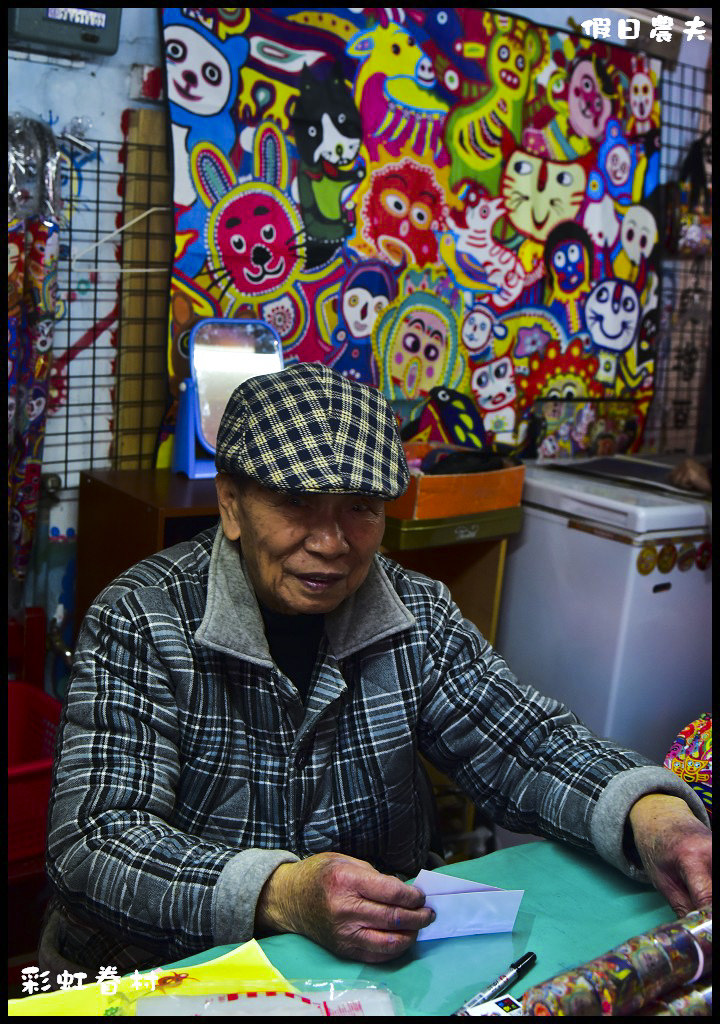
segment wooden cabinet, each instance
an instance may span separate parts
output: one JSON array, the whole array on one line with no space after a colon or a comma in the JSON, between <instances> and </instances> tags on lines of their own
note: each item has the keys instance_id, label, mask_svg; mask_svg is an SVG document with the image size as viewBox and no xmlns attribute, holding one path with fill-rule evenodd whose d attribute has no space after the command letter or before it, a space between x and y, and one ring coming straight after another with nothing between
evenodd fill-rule
<instances>
[{"instance_id":1,"label":"wooden cabinet","mask_svg":"<svg viewBox=\"0 0 720 1024\"><path fill-rule=\"evenodd\" d=\"M508 536L519 531L522 524L522 509L520 505L506 509L494 510L473 515L434 520L404 520L388 519L382 550L406 567L445 582L463 614L474 623L491 643L495 641Z\"/></svg>"},{"instance_id":2,"label":"wooden cabinet","mask_svg":"<svg viewBox=\"0 0 720 1024\"><path fill-rule=\"evenodd\" d=\"M219 517L214 479L190 480L169 470L94 470L81 473L79 494L76 603L76 633L89 606L100 591L120 573L147 556L190 537L217 522Z\"/></svg>"}]
</instances>

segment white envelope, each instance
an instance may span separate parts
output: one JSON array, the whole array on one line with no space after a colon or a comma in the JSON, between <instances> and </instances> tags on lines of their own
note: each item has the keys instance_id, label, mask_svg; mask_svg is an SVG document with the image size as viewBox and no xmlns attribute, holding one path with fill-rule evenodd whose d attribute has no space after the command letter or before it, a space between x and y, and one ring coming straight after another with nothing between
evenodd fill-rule
<instances>
[{"instance_id":1,"label":"white envelope","mask_svg":"<svg viewBox=\"0 0 720 1024\"><path fill-rule=\"evenodd\" d=\"M436 914L436 920L417 934L418 941L460 936L506 932L512 931L523 895L525 890L504 890L491 886L423 869L413 883L425 893L427 906L432 907Z\"/></svg>"}]
</instances>

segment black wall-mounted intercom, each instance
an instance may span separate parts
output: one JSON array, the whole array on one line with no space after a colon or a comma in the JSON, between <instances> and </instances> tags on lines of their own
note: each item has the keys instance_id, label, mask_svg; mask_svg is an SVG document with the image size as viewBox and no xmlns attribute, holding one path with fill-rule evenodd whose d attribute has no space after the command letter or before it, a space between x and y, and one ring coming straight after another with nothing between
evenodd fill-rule
<instances>
[{"instance_id":1,"label":"black wall-mounted intercom","mask_svg":"<svg viewBox=\"0 0 720 1024\"><path fill-rule=\"evenodd\" d=\"M8 8L8 48L70 58L87 58L93 54L104 55L114 54L118 48L122 8Z\"/></svg>"}]
</instances>

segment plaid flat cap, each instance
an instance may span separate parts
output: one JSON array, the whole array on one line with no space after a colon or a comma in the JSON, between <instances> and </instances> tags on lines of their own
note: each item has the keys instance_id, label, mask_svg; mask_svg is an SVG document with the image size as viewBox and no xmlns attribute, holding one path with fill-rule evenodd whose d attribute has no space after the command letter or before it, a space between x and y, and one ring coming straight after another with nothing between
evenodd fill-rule
<instances>
[{"instance_id":1,"label":"plaid flat cap","mask_svg":"<svg viewBox=\"0 0 720 1024\"><path fill-rule=\"evenodd\" d=\"M278 372L249 378L235 389L225 409L218 432L215 463L218 471L250 477L270 489L314 493L364 493L389 500L400 496L408 485L409 473L395 417L387 399L375 388L353 382L319 363L295 363Z\"/></svg>"}]
</instances>

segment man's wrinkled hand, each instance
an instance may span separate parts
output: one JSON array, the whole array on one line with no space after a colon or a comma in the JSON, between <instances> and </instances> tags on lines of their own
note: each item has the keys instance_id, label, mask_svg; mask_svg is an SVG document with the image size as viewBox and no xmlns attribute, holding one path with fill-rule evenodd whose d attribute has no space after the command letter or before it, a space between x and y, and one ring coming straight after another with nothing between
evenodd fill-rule
<instances>
[{"instance_id":1,"label":"man's wrinkled hand","mask_svg":"<svg viewBox=\"0 0 720 1024\"><path fill-rule=\"evenodd\" d=\"M682 916L692 910L712 902L712 835L710 829L697 819L683 799L661 794L650 794L638 800L632 808L629 816L637 851L650 880L665 897L678 915Z\"/></svg>"},{"instance_id":2,"label":"man's wrinkled hand","mask_svg":"<svg viewBox=\"0 0 720 1024\"><path fill-rule=\"evenodd\" d=\"M280 865L269 878L261 893L256 913L256 925L265 931L290 932L305 935L340 956L369 963L380 962L394 958L405 952L416 938L418 930L430 924L435 915L431 909L424 906L425 896L419 889L379 872L363 861L342 854L329 852L315 855L299 862Z\"/></svg>"},{"instance_id":3,"label":"man's wrinkled hand","mask_svg":"<svg viewBox=\"0 0 720 1024\"><path fill-rule=\"evenodd\" d=\"M672 469L669 475L669 482L673 485L680 488L699 491L706 494L712 494L712 480L707 468L703 464L692 458L687 458Z\"/></svg>"}]
</instances>

